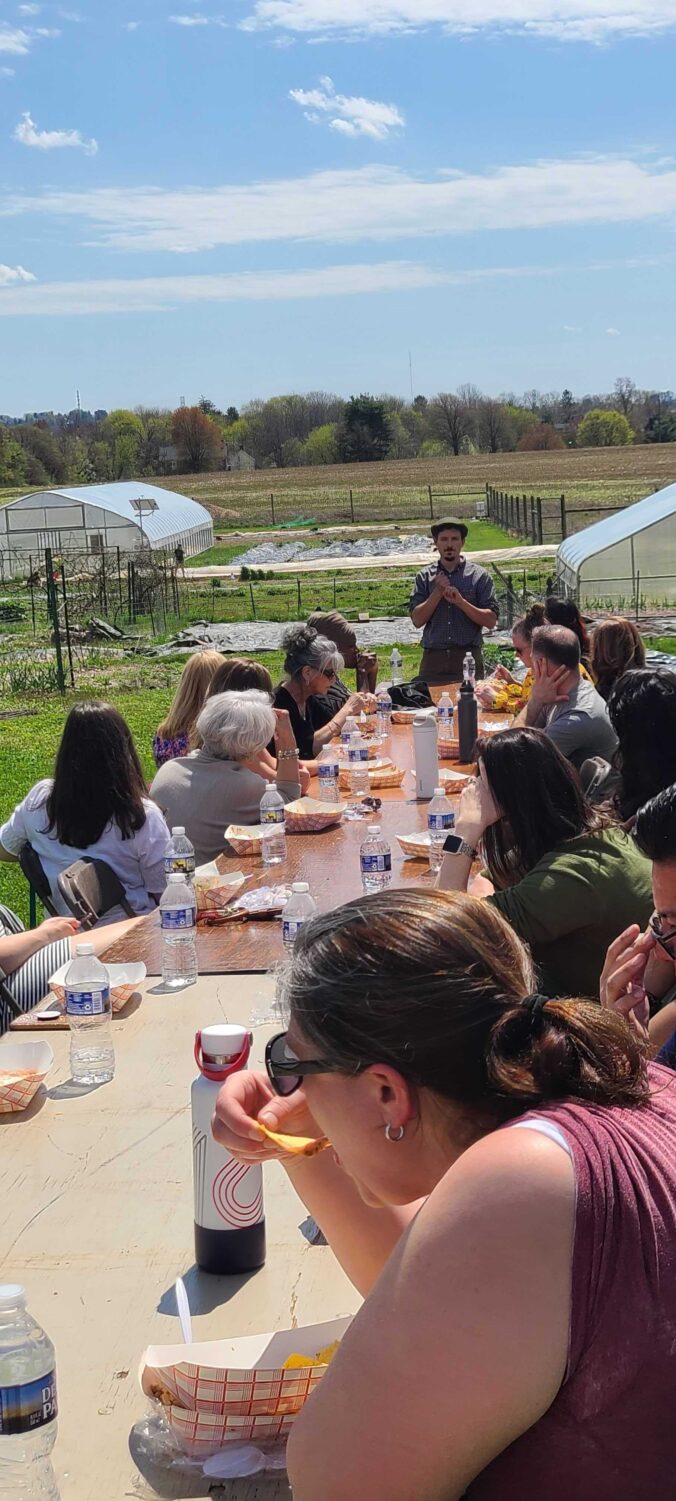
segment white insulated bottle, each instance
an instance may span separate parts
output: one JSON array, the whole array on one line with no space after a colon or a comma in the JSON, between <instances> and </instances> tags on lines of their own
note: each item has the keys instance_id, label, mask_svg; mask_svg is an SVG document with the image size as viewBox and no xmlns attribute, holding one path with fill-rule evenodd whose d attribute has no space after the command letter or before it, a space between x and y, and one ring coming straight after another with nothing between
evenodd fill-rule
<instances>
[{"instance_id":1,"label":"white insulated bottle","mask_svg":"<svg viewBox=\"0 0 676 1501\"><path fill-rule=\"evenodd\" d=\"M415 715L413 722L413 732L415 761L416 795L418 799L432 798L438 783L438 757L436 716L427 714Z\"/></svg>"},{"instance_id":2,"label":"white insulated bottle","mask_svg":"<svg viewBox=\"0 0 676 1501\"><path fill-rule=\"evenodd\" d=\"M252 1035L242 1026L222 1024L205 1028L195 1034L195 1057L199 1072L191 1088L195 1225L195 1259L202 1270L220 1275L253 1270L263 1265L266 1253L262 1166L238 1163L213 1137L211 1125L218 1094L225 1080L232 1074L247 1067Z\"/></svg>"}]
</instances>

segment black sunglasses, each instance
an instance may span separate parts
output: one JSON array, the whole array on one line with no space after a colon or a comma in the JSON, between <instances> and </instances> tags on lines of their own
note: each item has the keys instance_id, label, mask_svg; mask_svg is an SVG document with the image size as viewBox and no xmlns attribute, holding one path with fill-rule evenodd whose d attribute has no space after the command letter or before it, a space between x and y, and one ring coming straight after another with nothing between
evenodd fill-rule
<instances>
[{"instance_id":1,"label":"black sunglasses","mask_svg":"<svg viewBox=\"0 0 676 1501\"><path fill-rule=\"evenodd\" d=\"M337 676L336 672L334 668L329 666L330 667L323 667L319 670L321 675L325 676L330 680L334 680Z\"/></svg>"},{"instance_id":2,"label":"black sunglasses","mask_svg":"<svg viewBox=\"0 0 676 1501\"><path fill-rule=\"evenodd\" d=\"M676 960L676 953L669 946L676 938L676 927L665 933L662 933L661 926L661 918L655 913L650 920L649 927L656 941L666 953L670 960Z\"/></svg>"},{"instance_id":3,"label":"black sunglasses","mask_svg":"<svg viewBox=\"0 0 676 1501\"><path fill-rule=\"evenodd\" d=\"M291 1053L287 1043L287 1031L275 1035L268 1041L265 1051L265 1065L269 1080L277 1094L283 1097L289 1096L302 1086L304 1077L312 1074L331 1073L360 1072L361 1065L350 1071L326 1059L300 1060Z\"/></svg>"}]
</instances>

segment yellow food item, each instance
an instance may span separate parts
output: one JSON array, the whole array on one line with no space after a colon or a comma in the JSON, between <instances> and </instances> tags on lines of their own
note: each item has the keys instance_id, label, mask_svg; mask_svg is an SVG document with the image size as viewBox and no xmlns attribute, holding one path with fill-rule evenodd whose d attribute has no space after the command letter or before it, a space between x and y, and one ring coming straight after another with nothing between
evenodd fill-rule
<instances>
[{"instance_id":1,"label":"yellow food item","mask_svg":"<svg viewBox=\"0 0 676 1501\"><path fill-rule=\"evenodd\" d=\"M261 1122L257 1120L256 1125L263 1135L275 1145L285 1152L294 1155L311 1157L328 1147L330 1142L325 1138L316 1139L282 1134L271 1130Z\"/></svg>"},{"instance_id":2,"label":"yellow food item","mask_svg":"<svg viewBox=\"0 0 676 1501\"><path fill-rule=\"evenodd\" d=\"M284 1363L281 1369L305 1369L317 1366L328 1366L337 1350L341 1341L337 1340L317 1352L315 1356L311 1357L295 1354L290 1355Z\"/></svg>"}]
</instances>

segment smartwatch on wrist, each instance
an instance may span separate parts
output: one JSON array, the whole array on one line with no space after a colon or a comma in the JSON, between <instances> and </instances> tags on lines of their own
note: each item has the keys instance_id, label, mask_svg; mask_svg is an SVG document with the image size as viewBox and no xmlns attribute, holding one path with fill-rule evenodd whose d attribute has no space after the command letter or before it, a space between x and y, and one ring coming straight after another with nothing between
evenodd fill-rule
<instances>
[{"instance_id":1,"label":"smartwatch on wrist","mask_svg":"<svg viewBox=\"0 0 676 1501\"><path fill-rule=\"evenodd\" d=\"M443 852L449 854L463 855L473 861L477 856L477 851L460 836L453 833L447 836L443 846Z\"/></svg>"}]
</instances>

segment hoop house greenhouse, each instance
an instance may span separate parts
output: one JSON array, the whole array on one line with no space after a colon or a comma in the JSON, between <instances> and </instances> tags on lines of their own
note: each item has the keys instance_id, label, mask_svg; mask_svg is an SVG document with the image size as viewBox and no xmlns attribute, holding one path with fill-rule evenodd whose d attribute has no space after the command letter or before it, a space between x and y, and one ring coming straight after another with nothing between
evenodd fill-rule
<instances>
[{"instance_id":1,"label":"hoop house greenhouse","mask_svg":"<svg viewBox=\"0 0 676 1501\"><path fill-rule=\"evenodd\" d=\"M26 574L32 561L37 563L48 546L55 556L78 552L96 555L118 548L125 553L140 551L173 553L180 544L186 558L200 553L213 545L213 523L209 512L190 497L141 481L124 482L43 490L17 499L0 508L0 579Z\"/></svg>"},{"instance_id":2,"label":"hoop house greenhouse","mask_svg":"<svg viewBox=\"0 0 676 1501\"><path fill-rule=\"evenodd\" d=\"M591 605L626 606L640 598L657 601L676 601L676 482L665 488L569 537L561 543L557 555L557 575L569 596L575 598L582 607Z\"/></svg>"}]
</instances>

